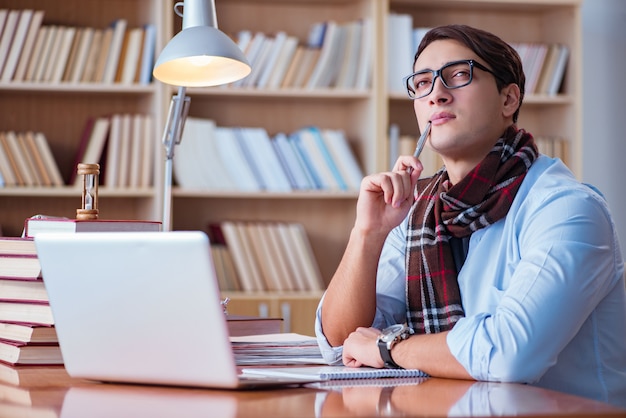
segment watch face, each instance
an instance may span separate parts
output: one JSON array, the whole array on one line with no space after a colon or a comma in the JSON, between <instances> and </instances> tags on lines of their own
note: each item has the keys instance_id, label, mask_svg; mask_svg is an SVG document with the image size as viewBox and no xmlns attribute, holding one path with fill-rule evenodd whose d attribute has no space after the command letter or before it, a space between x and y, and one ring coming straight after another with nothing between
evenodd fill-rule
<instances>
[{"instance_id":1,"label":"watch face","mask_svg":"<svg viewBox=\"0 0 626 418\"><path fill-rule=\"evenodd\" d=\"M401 324L396 324L390 326L386 328L382 331L382 334L380 339L385 342L393 341L396 337L398 335L403 332L406 328L405 325Z\"/></svg>"}]
</instances>

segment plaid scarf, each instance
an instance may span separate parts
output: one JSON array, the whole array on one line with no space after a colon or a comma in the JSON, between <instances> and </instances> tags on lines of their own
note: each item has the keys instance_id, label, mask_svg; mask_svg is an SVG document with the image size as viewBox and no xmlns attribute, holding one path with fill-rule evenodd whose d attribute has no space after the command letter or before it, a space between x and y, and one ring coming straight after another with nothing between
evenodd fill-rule
<instances>
[{"instance_id":1,"label":"plaid scarf","mask_svg":"<svg viewBox=\"0 0 626 418\"><path fill-rule=\"evenodd\" d=\"M538 154L533 138L530 134L511 125L505 132L485 158L456 185L451 186L445 166L432 177L419 180L416 189L417 197L409 215L406 260L407 282L406 291L408 311L407 315L408 325L417 333L434 333L449 330L464 314L457 278L457 273L449 241L451 237L466 237L476 230L486 227L505 217L526 174Z\"/></svg>"}]
</instances>

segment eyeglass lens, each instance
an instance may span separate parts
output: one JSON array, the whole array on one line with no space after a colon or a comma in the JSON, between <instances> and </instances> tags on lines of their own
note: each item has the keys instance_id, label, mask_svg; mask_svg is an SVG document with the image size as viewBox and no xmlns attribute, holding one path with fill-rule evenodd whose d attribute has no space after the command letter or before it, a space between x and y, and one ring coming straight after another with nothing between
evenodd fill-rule
<instances>
[{"instance_id":1,"label":"eyeglass lens","mask_svg":"<svg viewBox=\"0 0 626 418\"><path fill-rule=\"evenodd\" d=\"M423 70L407 78L407 89L410 97L415 98L421 98L431 93L433 89L436 78L440 77L445 87L449 89L459 88L470 84L472 80L472 64L468 61L461 61L447 64L438 70Z\"/></svg>"}]
</instances>

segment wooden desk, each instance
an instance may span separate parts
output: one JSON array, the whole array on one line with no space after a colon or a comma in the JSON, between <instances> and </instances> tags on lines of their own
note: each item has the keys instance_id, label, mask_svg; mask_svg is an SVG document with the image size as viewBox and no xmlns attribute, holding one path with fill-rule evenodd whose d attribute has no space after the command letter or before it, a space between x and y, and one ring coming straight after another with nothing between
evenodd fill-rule
<instances>
[{"instance_id":1,"label":"wooden desk","mask_svg":"<svg viewBox=\"0 0 626 418\"><path fill-rule=\"evenodd\" d=\"M415 379L413 384L383 387L377 386L359 386L324 389L306 387L256 391L232 391L99 383L68 378L61 368L34 367L29 369L20 385L1 384L0 389L0 417L61 417L65 418L84 417L212 417L221 418L248 417L311 417L438 416L503 415L530 416L626 416L626 410L621 410L599 402L523 385L474 382L440 379Z\"/></svg>"}]
</instances>

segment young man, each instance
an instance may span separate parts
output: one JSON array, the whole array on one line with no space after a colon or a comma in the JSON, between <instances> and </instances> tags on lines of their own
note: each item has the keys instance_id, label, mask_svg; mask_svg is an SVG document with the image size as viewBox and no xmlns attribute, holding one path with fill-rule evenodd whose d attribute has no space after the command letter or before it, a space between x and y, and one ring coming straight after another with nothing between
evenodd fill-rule
<instances>
[{"instance_id":1,"label":"young man","mask_svg":"<svg viewBox=\"0 0 626 418\"><path fill-rule=\"evenodd\" d=\"M357 366L418 368L436 377L529 383L626 406L626 293L623 278L624 266L610 213L601 195L589 187L578 182L562 161L538 154L532 136L515 125L523 98L525 78L519 56L509 45L490 33L466 26L454 25L435 28L425 36L415 56L414 73L405 80L420 127L431 123L429 145L442 156L445 167L432 177L417 181L423 166L412 156L401 156L392 171L367 176L361 184L356 220L344 255L318 309L316 331L326 361Z\"/></svg>"}]
</instances>

